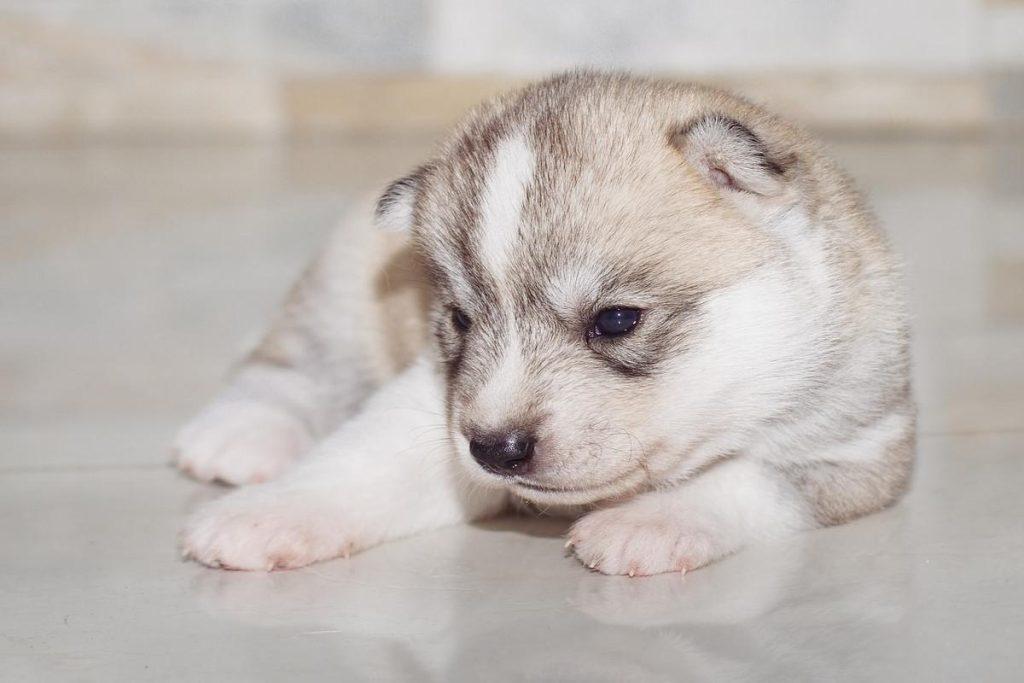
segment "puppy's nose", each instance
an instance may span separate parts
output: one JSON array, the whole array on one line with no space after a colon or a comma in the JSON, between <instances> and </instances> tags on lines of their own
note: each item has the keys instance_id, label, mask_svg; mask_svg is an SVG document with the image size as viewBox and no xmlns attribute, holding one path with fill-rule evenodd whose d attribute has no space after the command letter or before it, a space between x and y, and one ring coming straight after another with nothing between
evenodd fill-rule
<instances>
[{"instance_id":1,"label":"puppy's nose","mask_svg":"<svg viewBox=\"0 0 1024 683\"><path fill-rule=\"evenodd\" d=\"M498 434L476 434L470 440L470 451L475 460L486 470L498 474L523 474L534 454L535 438L524 430L516 430L511 432Z\"/></svg>"}]
</instances>

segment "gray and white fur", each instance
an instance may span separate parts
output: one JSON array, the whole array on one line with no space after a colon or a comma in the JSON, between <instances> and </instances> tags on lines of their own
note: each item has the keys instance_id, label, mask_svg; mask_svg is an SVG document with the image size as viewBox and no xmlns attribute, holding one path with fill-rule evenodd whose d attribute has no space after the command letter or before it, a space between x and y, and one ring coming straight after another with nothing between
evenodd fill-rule
<instances>
[{"instance_id":1,"label":"gray and white fur","mask_svg":"<svg viewBox=\"0 0 1024 683\"><path fill-rule=\"evenodd\" d=\"M910 387L908 326L898 265L873 216L848 178L807 133L754 105L714 88L614 74L571 72L528 87L477 107L423 166L389 186L375 208L377 228L345 226L305 274L260 346L236 369L224 393L180 433L175 447L178 466L200 479L248 485L198 510L183 530L183 552L206 565L245 569L303 566L431 528L497 515L513 507L574 515L567 543L581 563L601 573L639 575L693 570L743 547L875 512L895 502L907 487L914 457L915 409ZM602 332L602 313L624 310L632 326L623 333Z\"/></svg>"}]
</instances>

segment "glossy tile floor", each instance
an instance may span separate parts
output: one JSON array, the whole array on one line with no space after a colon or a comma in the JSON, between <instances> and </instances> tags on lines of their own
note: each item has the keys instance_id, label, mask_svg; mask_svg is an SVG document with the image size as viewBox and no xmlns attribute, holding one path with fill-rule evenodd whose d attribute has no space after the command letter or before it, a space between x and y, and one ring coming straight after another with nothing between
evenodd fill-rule
<instances>
[{"instance_id":1,"label":"glossy tile floor","mask_svg":"<svg viewBox=\"0 0 1024 683\"><path fill-rule=\"evenodd\" d=\"M225 368L353 197L408 169L427 147L426 141L368 142L299 148L237 147L0 150L0 677L4 680L495 680L1023 680L1024 667L1024 143L997 137L982 142L834 140L835 150L866 188L907 259L916 316L916 370L921 409L920 465L911 497L889 512L770 547L753 549L685 577L608 578L588 573L562 553L562 523L513 519L440 531L304 570L269 574L217 572L178 560L174 536L189 508L223 491L189 482L165 465L172 430L213 392Z\"/></svg>"}]
</instances>

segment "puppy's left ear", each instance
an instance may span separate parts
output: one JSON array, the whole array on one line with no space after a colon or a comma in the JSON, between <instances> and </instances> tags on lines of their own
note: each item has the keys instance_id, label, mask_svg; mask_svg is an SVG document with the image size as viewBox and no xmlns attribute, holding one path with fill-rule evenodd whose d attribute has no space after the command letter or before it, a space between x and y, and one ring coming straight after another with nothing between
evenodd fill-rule
<instances>
[{"instance_id":1,"label":"puppy's left ear","mask_svg":"<svg viewBox=\"0 0 1024 683\"><path fill-rule=\"evenodd\" d=\"M392 232L405 232L410 230L413 224L417 197L422 188L424 178L428 170L428 166L421 166L411 173L390 183L377 201L374 217L376 226L380 229Z\"/></svg>"},{"instance_id":2,"label":"puppy's left ear","mask_svg":"<svg viewBox=\"0 0 1024 683\"><path fill-rule=\"evenodd\" d=\"M771 153L764 141L748 127L733 119L720 114L709 114L696 119L673 135L673 143L696 169L712 184L726 191L742 192L767 197L776 197L783 194L786 188L787 166L793 164L793 158L785 159Z\"/></svg>"}]
</instances>

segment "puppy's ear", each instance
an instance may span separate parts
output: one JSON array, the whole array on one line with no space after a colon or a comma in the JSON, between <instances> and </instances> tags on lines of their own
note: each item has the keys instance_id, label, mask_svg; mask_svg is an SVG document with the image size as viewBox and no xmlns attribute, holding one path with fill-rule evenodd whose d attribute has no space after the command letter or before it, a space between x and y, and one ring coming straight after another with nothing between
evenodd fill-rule
<instances>
[{"instance_id":1,"label":"puppy's ear","mask_svg":"<svg viewBox=\"0 0 1024 683\"><path fill-rule=\"evenodd\" d=\"M428 168L423 166L418 168L410 174L391 182L377 201L375 212L375 224L378 229L394 232L402 232L410 230L413 224L415 204Z\"/></svg>"},{"instance_id":2,"label":"puppy's ear","mask_svg":"<svg viewBox=\"0 0 1024 683\"><path fill-rule=\"evenodd\" d=\"M773 157L763 140L746 126L731 118L718 114L711 114L700 117L684 127L673 135L673 143L699 172L705 176L710 183L727 191L743 192L768 197L778 196L784 192L786 185L786 161Z\"/></svg>"}]
</instances>

